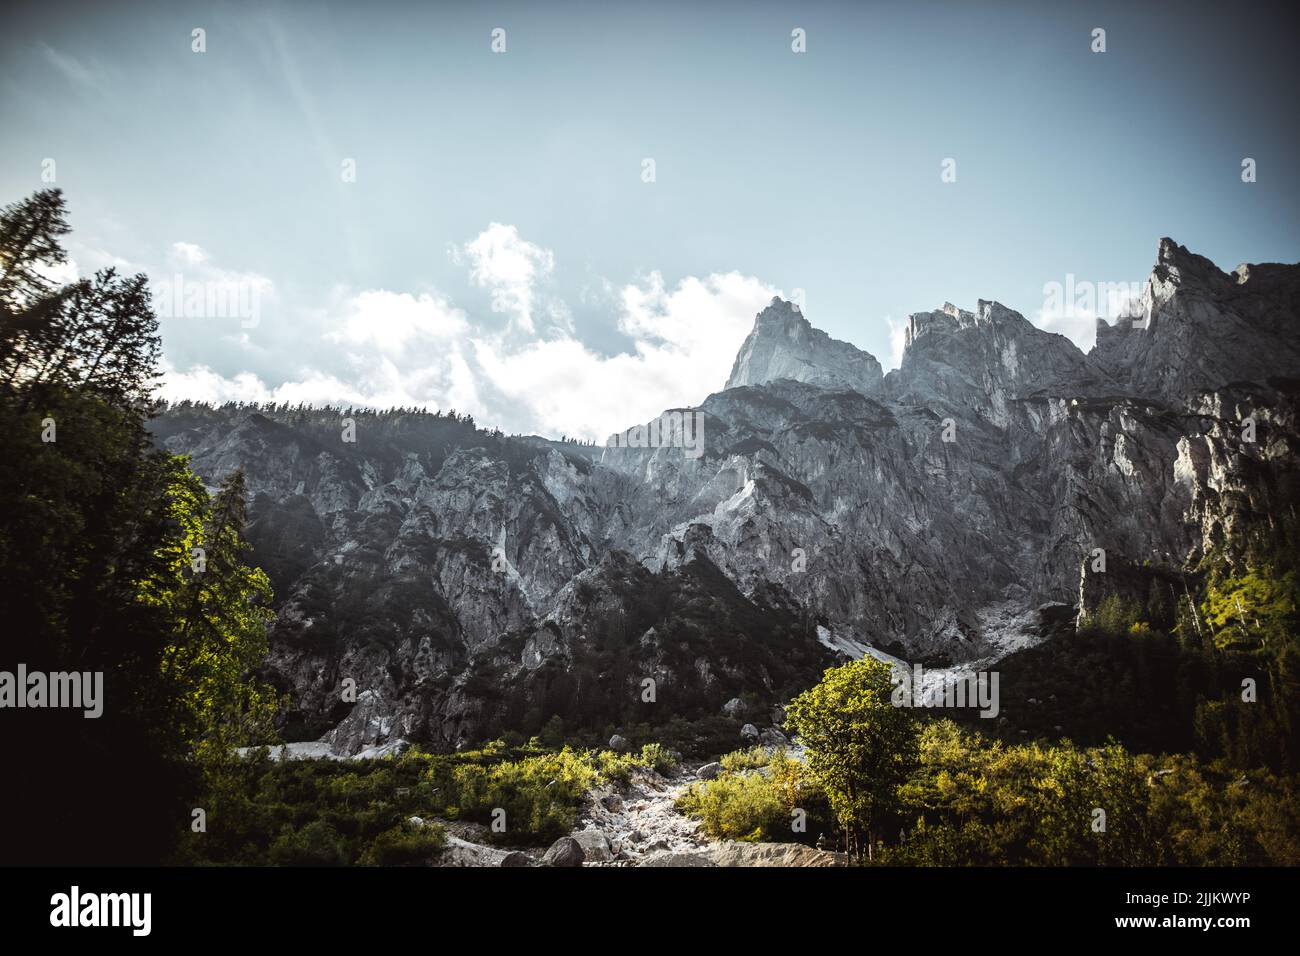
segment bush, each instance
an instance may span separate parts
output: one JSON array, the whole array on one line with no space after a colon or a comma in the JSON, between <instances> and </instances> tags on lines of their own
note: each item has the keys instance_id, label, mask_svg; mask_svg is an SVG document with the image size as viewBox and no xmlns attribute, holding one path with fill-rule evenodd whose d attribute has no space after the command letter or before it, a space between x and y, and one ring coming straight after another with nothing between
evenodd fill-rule
<instances>
[{"instance_id":1,"label":"bush","mask_svg":"<svg viewBox=\"0 0 1300 956\"><path fill-rule=\"evenodd\" d=\"M720 761L724 771L734 773L763 768L769 764L771 756L763 746L756 746L746 750L725 754Z\"/></svg>"},{"instance_id":2,"label":"bush","mask_svg":"<svg viewBox=\"0 0 1300 956\"><path fill-rule=\"evenodd\" d=\"M319 821L314 821L298 830L286 826L271 848L269 855L270 863L279 866L347 866L351 861L351 853L346 840L329 824Z\"/></svg>"},{"instance_id":3,"label":"bush","mask_svg":"<svg viewBox=\"0 0 1300 956\"><path fill-rule=\"evenodd\" d=\"M642 749L640 756L640 763L653 769L660 774L668 774L677 767L677 760L664 746L658 743L647 743Z\"/></svg>"},{"instance_id":4,"label":"bush","mask_svg":"<svg viewBox=\"0 0 1300 956\"><path fill-rule=\"evenodd\" d=\"M810 776L805 765L789 756L783 748L768 753L760 747L725 755L721 760L724 770L718 778L693 785L676 803L679 811L702 820L706 834L717 838L753 841L808 842L835 829L835 821L824 793ZM795 810L803 811L805 828L796 832L792 826Z\"/></svg>"},{"instance_id":5,"label":"bush","mask_svg":"<svg viewBox=\"0 0 1300 956\"><path fill-rule=\"evenodd\" d=\"M431 858L445 846L445 835L441 827L431 824L422 825L406 822L376 836L359 861L364 865L377 866L416 866L428 864Z\"/></svg>"},{"instance_id":6,"label":"bush","mask_svg":"<svg viewBox=\"0 0 1300 956\"><path fill-rule=\"evenodd\" d=\"M756 772L725 775L692 785L678 800L676 806L680 812L699 818L710 837L754 842L770 840L790 833L789 817L782 804L778 790L771 780Z\"/></svg>"},{"instance_id":7,"label":"bush","mask_svg":"<svg viewBox=\"0 0 1300 956\"><path fill-rule=\"evenodd\" d=\"M493 822L493 813L499 808L506 812L506 833L492 835L502 842L546 842L568 833L575 823L576 810L585 794L601 780L591 755L566 748L558 753L541 755L486 767L473 765L456 767L452 777L457 805L465 817L487 823Z\"/></svg>"}]
</instances>

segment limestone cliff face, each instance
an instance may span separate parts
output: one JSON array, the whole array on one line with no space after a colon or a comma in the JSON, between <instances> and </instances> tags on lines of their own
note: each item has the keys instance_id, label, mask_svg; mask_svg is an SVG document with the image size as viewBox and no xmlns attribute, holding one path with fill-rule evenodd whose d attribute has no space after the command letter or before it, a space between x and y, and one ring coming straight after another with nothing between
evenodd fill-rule
<instances>
[{"instance_id":1,"label":"limestone cliff face","mask_svg":"<svg viewBox=\"0 0 1300 956\"><path fill-rule=\"evenodd\" d=\"M830 338L826 333L813 327L792 303L775 297L769 306L756 317L755 326L741 347L725 387L730 388L749 385L759 385L786 379L822 386L854 389L866 395L878 394L882 380L882 369L875 357L847 343Z\"/></svg>"},{"instance_id":2,"label":"limestone cliff face","mask_svg":"<svg viewBox=\"0 0 1300 956\"><path fill-rule=\"evenodd\" d=\"M1175 404L1193 400L1197 395L1232 382L1261 382L1280 374L1295 374L1300 367L1300 271L1293 265L1266 264L1238 266L1232 274L1223 272L1207 259L1166 238L1159 241L1157 262L1132 317L1120 319L1112 326L1099 321L1097 343L1089 355L1129 393L1158 397Z\"/></svg>"},{"instance_id":3,"label":"limestone cliff face","mask_svg":"<svg viewBox=\"0 0 1300 956\"><path fill-rule=\"evenodd\" d=\"M1050 602L1098 605L1110 588L1168 586L1174 571L1245 518L1257 518L1296 499L1297 465L1297 266L1245 266L1232 277L1165 240L1146 293L1147 327L1107 332L1089 356L994 301L911 316L902 367L883 378L875 358L812 328L789 303L775 301L758 316L726 387L664 426L633 430L660 439L597 449L485 432L466 420L421 414L355 415L356 442L341 441L340 413L328 410L173 407L155 423L159 443L188 454L208 481L242 465L253 497L249 537L278 594L270 671L296 702L288 732L353 752L403 736L450 748L510 729L532 733L553 716L592 728L712 713L740 693L775 701L814 681L832 653L872 646L897 656L939 664L989 659L1026 637L1025 622ZM1129 575L1089 576L1086 562L1097 548ZM698 448L683 448L681 416L701 429ZM655 682L655 703L641 699L645 680ZM340 693L348 678L357 684L356 701Z\"/></svg>"}]
</instances>

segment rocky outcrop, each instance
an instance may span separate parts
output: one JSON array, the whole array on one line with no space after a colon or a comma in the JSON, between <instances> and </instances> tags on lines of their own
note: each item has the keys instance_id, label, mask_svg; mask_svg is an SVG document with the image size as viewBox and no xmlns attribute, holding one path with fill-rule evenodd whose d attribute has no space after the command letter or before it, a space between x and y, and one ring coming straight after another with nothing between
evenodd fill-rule
<instances>
[{"instance_id":1,"label":"rocky outcrop","mask_svg":"<svg viewBox=\"0 0 1300 956\"><path fill-rule=\"evenodd\" d=\"M849 865L848 854L826 851L796 843L749 843L727 842L712 853L713 865L723 867L832 867Z\"/></svg>"},{"instance_id":2,"label":"rocky outcrop","mask_svg":"<svg viewBox=\"0 0 1300 956\"><path fill-rule=\"evenodd\" d=\"M730 388L749 385L760 385L784 379L837 388L850 388L869 395L880 392L883 372L879 362L870 354L844 342L830 338L826 333L813 327L793 303L775 297L769 306L758 314L753 329L742 344L725 387Z\"/></svg>"},{"instance_id":3,"label":"rocky outcrop","mask_svg":"<svg viewBox=\"0 0 1300 956\"><path fill-rule=\"evenodd\" d=\"M973 313L946 303L939 311L909 315L902 365L885 382L885 393L896 402L934 406L951 406L973 412L1000 429L1014 428L1014 403L1025 399L1051 397L1079 398L1114 392L1113 377L1064 336L1039 329L1018 313L995 302L981 300Z\"/></svg>"},{"instance_id":4,"label":"rocky outcrop","mask_svg":"<svg viewBox=\"0 0 1300 956\"><path fill-rule=\"evenodd\" d=\"M1236 382L1266 383L1278 375L1294 376L1300 369L1300 272L1295 266L1274 264L1240 265L1230 274L1166 237L1158 243L1157 263L1131 316L1119 319L1113 326L1099 320L1097 342L1090 355L1127 393L1157 397L1176 404L1192 400L1199 394Z\"/></svg>"}]
</instances>

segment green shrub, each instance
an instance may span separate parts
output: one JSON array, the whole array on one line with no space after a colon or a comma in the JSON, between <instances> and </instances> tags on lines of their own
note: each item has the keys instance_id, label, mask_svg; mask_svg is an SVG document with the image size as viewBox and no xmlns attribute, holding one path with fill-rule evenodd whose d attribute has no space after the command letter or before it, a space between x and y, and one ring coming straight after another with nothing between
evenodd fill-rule
<instances>
[{"instance_id":1,"label":"green shrub","mask_svg":"<svg viewBox=\"0 0 1300 956\"><path fill-rule=\"evenodd\" d=\"M351 852L346 840L330 825L321 821L314 821L297 830L286 826L272 846L269 853L270 863L279 866L347 866L351 861Z\"/></svg>"},{"instance_id":2,"label":"green shrub","mask_svg":"<svg viewBox=\"0 0 1300 956\"><path fill-rule=\"evenodd\" d=\"M649 767L661 774L668 774L676 768L678 760L660 743L648 743L642 748L640 756L640 764Z\"/></svg>"},{"instance_id":3,"label":"green shrub","mask_svg":"<svg viewBox=\"0 0 1300 956\"><path fill-rule=\"evenodd\" d=\"M789 833L789 817L780 799L779 792L770 779L758 773L725 774L724 776L692 785L678 800L676 805L679 811L702 820L705 831L712 837L756 842L770 840Z\"/></svg>"},{"instance_id":4,"label":"green shrub","mask_svg":"<svg viewBox=\"0 0 1300 956\"><path fill-rule=\"evenodd\" d=\"M770 760L770 753L762 746L755 746L747 750L738 751L724 755L720 761L724 771L734 773L765 768Z\"/></svg>"},{"instance_id":5,"label":"green shrub","mask_svg":"<svg viewBox=\"0 0 1300 956\"><path fill-rule=\"evenodd\" d=\"M441 827L431 824L420 825L406 822L383 832L376 836L361 858L362 865L379 866L416 866L428 864L431 858L445 846L445 835Z\"/></svg>"}]
</instances>

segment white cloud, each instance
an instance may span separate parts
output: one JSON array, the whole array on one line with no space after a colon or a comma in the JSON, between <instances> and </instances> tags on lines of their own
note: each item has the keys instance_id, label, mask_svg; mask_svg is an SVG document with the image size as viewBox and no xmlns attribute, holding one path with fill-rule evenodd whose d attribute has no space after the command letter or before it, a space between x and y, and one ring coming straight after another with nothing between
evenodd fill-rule
<instances>
[{"instance_id":1,"label":"white cloud","mask_svg":"<svg viewBox=\"0 0 1300 956\"><path fill-rule=\"evenodd\" d=\"M454 307L445 299L426 294L415 296L383 290L366 290L349 301L343 328L327 336L332 341L354 345L372 344L385 354L399 354L404 346L417 337L446 338L467 333L469 326L464 312Z\"/></svg>"},{"instance_id":2,"label":"white cloud","mask_svg":"<svg viewBox=\"0 0 1300 956\"><path fill-rule=\"evenodd\" d=\"M531 333L535 331L533 314L538 282L549 276L554 269L554 257L551 251L521 238L516 227L493 222L475 239L453 250L453 258L469 267L471 280L476 284L491 291L494 311L511 314L521 331Z\"/></svg>"},{"instance_id":3,"label":"white cloud","mask_svg":"<svg viewBox=\"0 0 1300 956\"><path fill-rule=\"evenodd\" d=\"M77 262L70 258L64 261L48 266L38 263L33 270L40 276L56 286L62 286L78 281L80 274Z\"/></svg>"},{"instance_id":4,"label":"white cloud","mask_svg":"<svg viewBox=\"0 0 1300 956\"><path fill-rule=\"evenodd\" d=\"M1049 282L1043 286L1044 303L1033 320L1038 327L1069 337L1085 353L1095 345L1097 319L1101 317L1112 323L1119 317L1139 308L1144 284L1139 282L1095 282L1077 279L1072 275L1067 275L1065 283Z\"/></svg>"},{"instance_id":5,"label":"white cloud","mask_svg":"<svg viewBox=\"0 0 1300 956\"><path fill-rule=\"evenodd\" d=\"M890 363L886 370L900 368L906 344L907 321L896 321L889 316L885 316L885 321L889 330L890 354Z\"/></svg>"},{"instance_id":6,"label":"white cloud","mask_svg":"<svg viewBox=\"0 0 1300 956\"><path fill-rule=\"evenodd\" d=\"M498 426L507 431L601 440L626 427L649 420L667 408L694 405L724 385L736 353L758 313L778 291L755 278L732 273L686 278L670 288L658 272L619 288L607 286L620 330L632 341L626 350L608 356L592 349L573 334L566 304L559 300L541 301L534 285L554 268L551 253L520 238L514 227L495 224L463 248L475 284L506 292L517 320L504 330L489 331L443 296L376 289L340 293L324 312L301 312L293 327L301 345L296 350L261 348L262 377L247 371L222 375L222 366L238 366L237 352L183 368L167 365L162 393L168 399L239 400L449 408L472 413L482 426ZM554 323L542 334L534 330L532 316L548 314ZM282 316L274 328L280 331L290 319Z\"/></svg>"},{"instance_id":7,"label":"white cloud","mask_svg":"<svg viewBox=\"0 0 1300 956\"><path fill-rule=\"evenodd\" d=\"M1041 308L1034 319L1034 324L1047 331L1064 335L1083 351L1088 352L1095 344L1097 315L1093 312L1083 312L1076 309L1070 309L1053 313Z\"/></svg>"},{"instance_id":8,"label":"white cloud","mask_svg":"<svg viewBox=\"0 0 1300 956\"><path fill-rule=\"evenodd\" d=\"M77 84L94 87L98 82L96 71L85 66L76 57L62 52L46 44L41 44L43 53L48 62L68 79Z\"/></svg>"},{"instance_id":9,"label":"white cloud","mask_svg":"<svg viewBox=\"0 0 1300 956\"><path fill-rule=\"evenodd\" d=\"M197 265L207 261L208 255L201 247L193 243L181 242L176 242L172 244L171 253L172 259L182 265Z\"/></svg>"}]
</instances>

